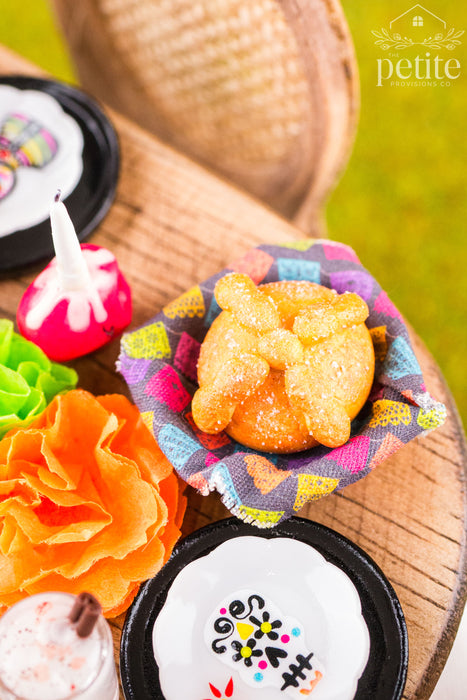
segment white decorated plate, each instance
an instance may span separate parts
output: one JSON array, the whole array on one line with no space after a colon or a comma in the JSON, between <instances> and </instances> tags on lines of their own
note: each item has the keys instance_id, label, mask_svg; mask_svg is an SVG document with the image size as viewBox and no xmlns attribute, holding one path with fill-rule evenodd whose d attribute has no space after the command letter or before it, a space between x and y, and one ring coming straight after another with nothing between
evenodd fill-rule
<instances>
[{"instance_id":1,"label":"white decorated plate","mask_svg":"<svg viewBox=\"0 0 467 700\"><path fill-rule=\"evenodd\" d=\"M321 525L299 518L291 518L271 530L259 530L234 518L213 524L194 533L179 544L168 563L156 577L144 584L128 614L122 636L121 673L125 695L128 700L213 700L218 697L239 700L275 700L311 697L315 700L394 700L401 697L407 672L407 635L402 610L394 592L382 573L365 553L339 534Z\"/></svg>"},{"instance_id":2,"label":"white decorated plate","mask_svg":"<svg viewBox=\"0 0 467 700\"><path fill-rule=\"evenodd\" d=\"M12 187L0 199L0 271L8 271L45 259L49 259L54 255L49 218L49 209L58 188L62 191L62 198L72 219L79 239L83 240L96 228L108 210L114 198L119 169L119 153L117 137L113 127L97 103L79 89L58 81L21 76L1 76L0 81L0 132L12 120L13 143L18 129L17 139L25 140L24 134L34 137L22 149L19 167L14 167ZM44 131L48 143L52 149L45 160L33 161L42 141L39 137L39 146L33 140L38 128ZM0 161L3 175L11 175L4 162L11 158L9 139L0 142ZM24 126L19 128L14 122L17 115L24 121Z\"/></svg>"}]
</instances>

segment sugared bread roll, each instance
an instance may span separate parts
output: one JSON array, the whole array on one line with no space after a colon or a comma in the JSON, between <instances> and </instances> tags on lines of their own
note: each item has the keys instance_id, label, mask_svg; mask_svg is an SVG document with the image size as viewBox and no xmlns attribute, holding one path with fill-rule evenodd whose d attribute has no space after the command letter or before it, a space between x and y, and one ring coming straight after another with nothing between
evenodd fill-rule
<instances>
[{"instance_id":1,"label":"sugared bread roll","mask_svg":"<svg viewBox=\"0 0 467 700\"><path fill-rule=\"evenodd\" d=\"M240 444L259 451L282 453L296 452L319 444L334 447L344 444L350 437L350 423L365 403L372 385L374 372L374 352L370 334L365 324L368 313L368 306L358 295L348 292L341 295L325 287L306 281L285 281L256 286L247 275L231 273L219 280L215 289L215 298L223 310L211 326L202 345L198 365L199 388L193 398L192 408L193 418L199 428L208 433L217 433L224 430Z\"/></svg>"}]
</instances>

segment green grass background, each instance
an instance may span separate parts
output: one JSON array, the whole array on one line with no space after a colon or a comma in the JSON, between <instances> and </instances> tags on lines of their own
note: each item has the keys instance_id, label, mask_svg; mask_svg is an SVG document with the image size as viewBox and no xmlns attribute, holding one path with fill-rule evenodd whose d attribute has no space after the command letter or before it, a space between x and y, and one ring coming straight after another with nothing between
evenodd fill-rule
<instances>
[{"instance_id":1,"label":"green grass background","mask_svg":"<svg viewBox=\"0 0 467 700\"><path fill-rule=\"evenodd\" d=\"M371 31L389 27L390 21L411 7L411 0L342 0L356 48L361 82L361 113L358 134L350 163L328 205L329 237L353 245L364 264L380 282L425 342L440 366L455 398L465 423L467 416L467 363L464 358L467 347L466 313L467 289L466 261L467 175L466 109L467 105L467 32L456 52L436 51L443 57L455 56L462 62L462 76L449 87L377 87L377 59L386 55L375 43ZM21 4L3 2L0 26L0 42L14 49L61 79L74 80L73 71L63 42L46 0L22 0ZM467 28L467 4L432 0L425 6L458 30Z\"/></svg>"}]
</instances>

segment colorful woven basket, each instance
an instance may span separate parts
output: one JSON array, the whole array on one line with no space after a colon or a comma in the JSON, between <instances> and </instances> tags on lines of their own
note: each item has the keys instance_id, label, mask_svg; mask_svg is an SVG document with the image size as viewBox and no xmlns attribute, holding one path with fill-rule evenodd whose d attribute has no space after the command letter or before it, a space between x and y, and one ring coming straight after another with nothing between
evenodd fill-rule
<instances>
[{"instance_id":1,"label":"colorful woven basket","mask_svg":"<svg viewBox=\"0 0 467 700\"><path fill-rule=\"evenodd\" d=\"M164 453L184 480L204 494L217 490L227 508L237 517L262 527L270 527L298 512L307 502L318 499L365 476L384 460L413 438L442 424L447 410L427 393L419 365L412 348L406 326L398 310L368 271L363 268L353 250L344 245L328 241L306 240L279 246L264 245L250 251L226 269L186 292L167 306L146 325L123 336L118 367L128 383L134 400ZM373 339L376 358L375 379L369 399L353 423L351 438L344 446L334 449L321 446L291 455L275 455L253 451L237 443L224 433L213 435L202 433L193 422L190 406L192 396L197 387L196 367L200 346L208 329L220 310L213 293L217 280L230 271L246 272L256 284L282 280L308 280L334 289L338 292L354 291L368 303L370 313L367 323Z\"/></svg>"}]
</instances>

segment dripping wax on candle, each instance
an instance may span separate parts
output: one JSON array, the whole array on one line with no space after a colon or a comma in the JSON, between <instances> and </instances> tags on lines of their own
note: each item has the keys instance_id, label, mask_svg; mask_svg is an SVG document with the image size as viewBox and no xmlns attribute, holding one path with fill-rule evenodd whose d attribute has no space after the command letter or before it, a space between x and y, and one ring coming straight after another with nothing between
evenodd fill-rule
<instances>
[{"instance_id":1,"label":"dripping wax on candle","mask_svg":"<svg viewBox=\"0 0 467 700\"><path fill-rule=\"evenodd\" d=\"M56 256L25 292L18 309L17 319L20 332L41 347L52 360L66 360L86 354L109 342L113 337L127 326L131 318L131 294L130 289L120 270L113 254L107 249L93 245L80 245L73 224L58 192L50 209L52 234Z\"/></svg>"}]
</instances>

